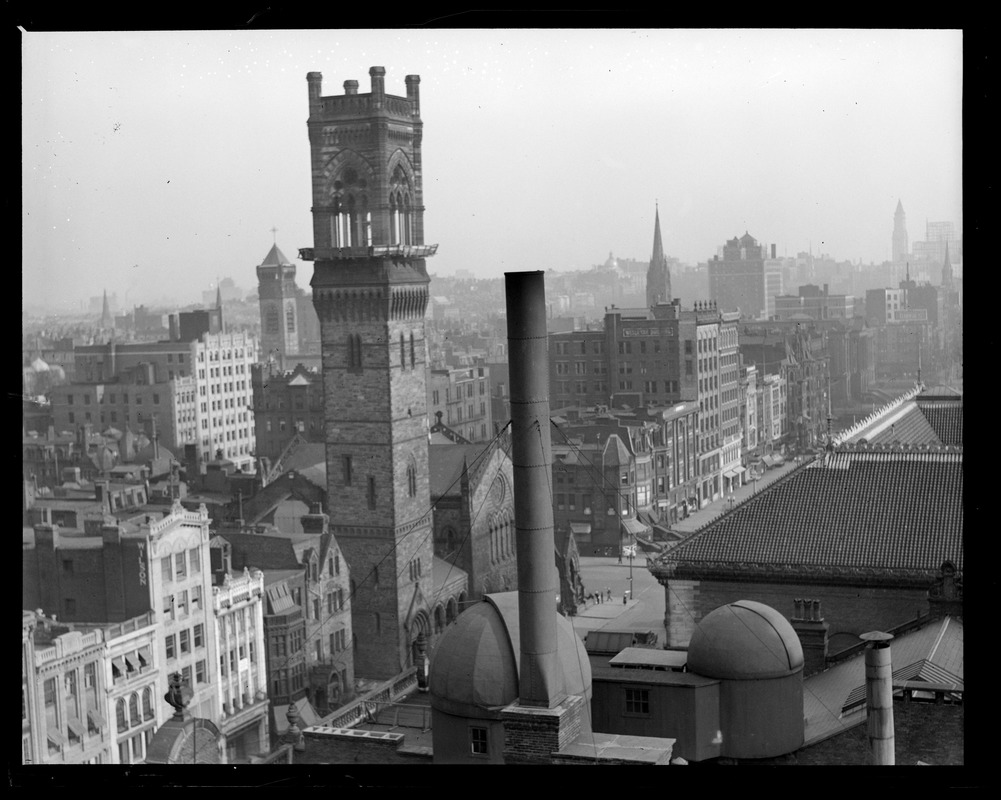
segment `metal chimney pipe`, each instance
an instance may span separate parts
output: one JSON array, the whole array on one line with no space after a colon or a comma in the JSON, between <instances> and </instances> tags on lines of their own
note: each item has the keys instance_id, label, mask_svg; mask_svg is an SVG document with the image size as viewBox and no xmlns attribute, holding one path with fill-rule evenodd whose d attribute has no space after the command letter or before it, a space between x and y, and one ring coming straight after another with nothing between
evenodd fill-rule
<instances>
[{"instance_id":1,"label":"metal chimney pipe","mask_svg":"<svg viewBox=\"0 0 1001 800\"><path fill-rule=\"evenodd\" d=\"M889 643L893 636L887 633L875 631L863 634L859 638L870 643L865 650L865 672L867 728L871 765L895 765L891 652Z\"/></svg>"},{"instance_id":2,"label":"metal chimney pipe","mask_svg":"<svg viewBox=\"0 0 1001 800\"><path fill-rule=\"evenodd\" d=\"M556 627L558 582L555 560L552 490L552 462L548 386L549 375L544 272L505 273L509 358L513 472L519 604L520 647L519 704L526 706L553 708L566 698L566 690L558 660Z\"/></svg>"}]
</instances>

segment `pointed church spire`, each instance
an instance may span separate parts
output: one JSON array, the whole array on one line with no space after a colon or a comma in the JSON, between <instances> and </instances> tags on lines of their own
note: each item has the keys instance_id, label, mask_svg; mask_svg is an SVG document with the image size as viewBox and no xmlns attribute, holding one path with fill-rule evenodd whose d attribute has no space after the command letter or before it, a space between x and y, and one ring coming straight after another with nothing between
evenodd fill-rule
<instances>
[{"instance_id":1,"label":"pointed church spire","mask_svg":"<svg viewBox=\"0 0 1001 800\"><path fill-rule=\"evenodd\" d=\"M652 257L648 269L646 291L648 308L660 303L670 303L672 298L671 294L670 277L667 261L663 251L662 241L659 218L659 203L655 202L655 227Z\"/></svg>"},{"instance_id":2,"label":"pointed church spire","mask_svg":"<svg viewBox=\"0 0 1001 800\"><path fill-rule=\"evenodd\" d=\"M221 287L218 277L217 279L217 289L216 304L216 308L220 310L222 309Z\"/></svg>"}]
</instances>

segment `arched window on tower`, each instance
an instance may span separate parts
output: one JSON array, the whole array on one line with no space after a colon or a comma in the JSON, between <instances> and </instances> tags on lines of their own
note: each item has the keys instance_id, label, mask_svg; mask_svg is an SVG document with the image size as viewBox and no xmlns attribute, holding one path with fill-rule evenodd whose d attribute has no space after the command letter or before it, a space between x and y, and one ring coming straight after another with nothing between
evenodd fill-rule
<instances>
[{"instance_id":1,"label":"arched window on tower","mask_svg":"<svg viewBox=\"0 0 1001 800\"><path fill-rule=\"evenodd\" d=\"M400 334L400 353L401 367L406 367L405 348L405 339L404 334L402 331Z\"/></svg>"},{"instance_id":2,"label":"arched window on tower","mask_svg":"<svg viewBox=\"0 0 1001 800\"><path fill-rule=\"evenodd\" d=\"M294 307L290 305L286 310L286 323L287 331L290 335L295 333L295 312Z\"/></svg>"},{"instance_id":3,"label":"arched window on tower","mask_svg":"<svg viewBox=\"0 0 1001 800\"><path fill-rule=\"evenodd\" d=\"M412 464L407 467L407 478L408 496L412 497L416 496L417 490L416 468Z\"/></svg>"},{"instance_id":4,"label":"arched window on tower","mask_svg":"<svg viewBox=\"0 0 1001 800\"><path fill-rule=\"evenodd\" d=\"M415 338L413 332L411 332L410 337L410 354L411 368L415 368Z\"/></svg>"}]
</instances>

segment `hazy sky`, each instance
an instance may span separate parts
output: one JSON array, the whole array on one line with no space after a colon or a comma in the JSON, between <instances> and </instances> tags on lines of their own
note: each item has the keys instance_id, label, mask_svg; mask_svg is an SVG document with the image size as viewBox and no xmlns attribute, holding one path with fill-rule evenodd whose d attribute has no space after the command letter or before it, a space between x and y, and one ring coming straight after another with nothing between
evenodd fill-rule
<instances>
[{"instance_id":1,"label":"hazy sky","mask_svg":"<svg viewBox=\"0 0 1001 800\"><path fill-rule=\"evenodd\" d=\"M369 66L386 66L386 92L405 96L405 74L421 75L426 242L440 244L428 272L446 275L465 268L479 278L525 269L582 269L616 256L649 260L657 200L666 253L692 264L709 259L726 239L747 232L791 256L804 249L865 263L889 259L894 207L902 200L911 241L924 239L926 220L962 221L962 32L941 30L468 30L191 31L22 34L23 167L23 302L51 300L74 305L106 288L128 305L169 296L192 302L219 277L231 277L246 291L257 285L254 269L270 249L275 226L278 244L291 260L312 240L306 72L323 73L323 95L342 94L344 79L358 79L361 94L370 91ZM312 265L297 261L299 285L308 286Z\"/></svg>"}]
</instances>

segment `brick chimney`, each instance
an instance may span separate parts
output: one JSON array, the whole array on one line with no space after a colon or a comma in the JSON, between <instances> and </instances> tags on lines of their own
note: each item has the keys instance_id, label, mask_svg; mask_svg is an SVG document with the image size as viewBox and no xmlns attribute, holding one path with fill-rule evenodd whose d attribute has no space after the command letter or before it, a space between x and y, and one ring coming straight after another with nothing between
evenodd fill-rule
<instances>
[{"instance_id":1,"label":"brick chimney","mask_svg":"<svg viewBox=\"0 0 1001 800\"><path fill-rule=\"evenodd\" d=\"M804 655L804 676L822 671L827 665L829 625L825 622L821 612L821 601L813 599L794 599L794 611L791 623L800 640Z\"/></svg>"},{"instance_id":2,"label":"brick chimney","mask_svg":"<svg viewBox=\"0 0 1001 800\"><path fill-rule=\"evenodd\" d=\"M304 533L327 533L329 526L329 517L322 512L322 508L320 503L313 503L310 508L310 512L304 515L299 519Z\"/></svg>"}]
</instances>

